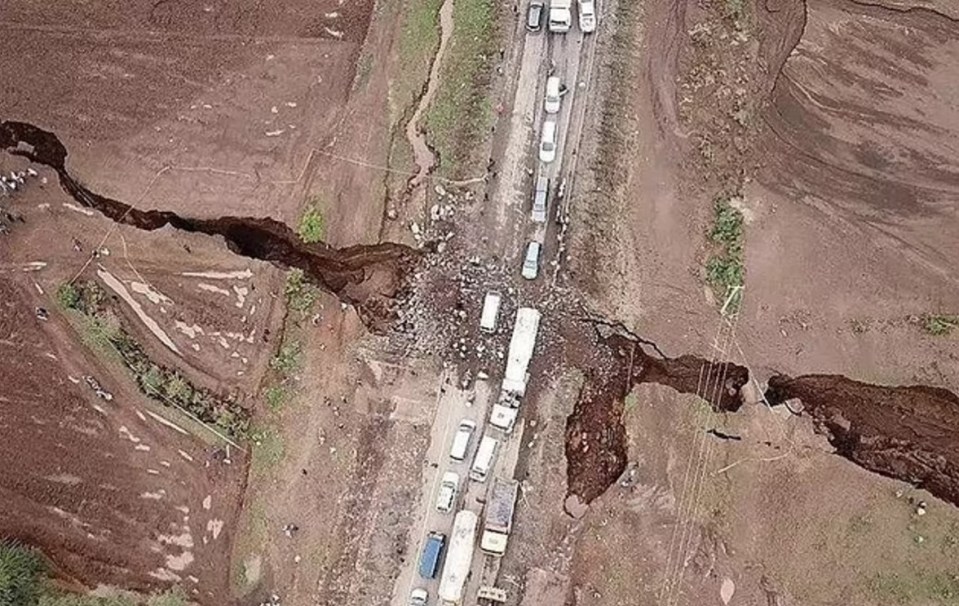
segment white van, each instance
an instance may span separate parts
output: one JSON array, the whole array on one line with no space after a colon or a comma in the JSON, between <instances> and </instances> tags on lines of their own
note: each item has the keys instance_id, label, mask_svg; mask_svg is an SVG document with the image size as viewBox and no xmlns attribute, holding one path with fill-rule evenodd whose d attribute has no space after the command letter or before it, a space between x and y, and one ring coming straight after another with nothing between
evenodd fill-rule
<instances>
[{"instance_id":1,"label":"white van","mask_svg":"<svg viewBox=\"0 0 959 606\"><path fill-rule=\"evenodd\" d=\"M546 89L545 94L544 109L547 114L555 114L560 111L561 103L561 89L560 78L556 76L550 76L546 82Z\"/></svg>"},{"instance_id":2,"label":"white van","mask_svg":"<svg viewBox=\"0 0 959 606\"><path fill-rule=\"evenodd\" d=\"M475 422L464 418L460 423L457 432L454 437L450 453L450 458L456 461L462 461L466 458L469 448L472 436L475 430L476 426Z\"/></svg>"},{"instance_id":3,"label":"white van","mask_svg":"<svg viewBox=\"0 0 959 606\"><path fill-rule=\"evenodd\" d=\"M540 144L539 149L539 159L545 163L550 163L555 159L556 153L556 131L557 123L553 120L546 120L543 124Z\"/></svg>"},{"instance_id":4,"label":"white van","mask_svg":"<svg viewBox=\"0 0 959 606\"><path fill-rule=\"evenodd\" d=\"M479 482L484 482L493 465L498 448L498 441L493 437L486 435L482 440L474 458L469 474L470 479Z\"/></svg>"},{"instance_id":5,"label":"white van","mask_svg":"<svg viewBox=\"0 0 959 606\"><path fill-rule=\"evenodd\" d=\"M499 293L493 292L488 292L485 296L481 315L480 326L481 330L488 333L494 333L496 329L499 309L501 302L501 297Z\"/></svg>"}]
</instances>

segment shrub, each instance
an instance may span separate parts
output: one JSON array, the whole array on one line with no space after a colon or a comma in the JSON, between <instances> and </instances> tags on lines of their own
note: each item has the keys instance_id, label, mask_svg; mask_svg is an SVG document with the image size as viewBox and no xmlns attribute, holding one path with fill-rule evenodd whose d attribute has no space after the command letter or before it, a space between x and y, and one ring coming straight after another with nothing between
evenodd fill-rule
<instances>
[{"instance_id":1,"label":"shrub","mask_svg":"<svg viewBox=\"0 0 959 606\"><path fill-rule=\"evenodd\" d=\"M43 576L46 568L43 559L37 551L12 541L2 541L0 545L0 606L31 606L36 604L42 590Z\"/></svg>"},{"instance_id":2,"label":"shrub","mask_svg":"<svg viewBox=\"0 0 959 606\"><path fill-rule=\"evenodd\" d=\"M77 288L70 283L62 283L57 291L56 296L57 303L64 309L76 309L80 301L80 293Z\"/></svg>"},{"instance_id":3,"label":"shrub","mask_svg":"<svg viewBox=\"0 0 959 606\"><path fill-rule=\"evenodd\" d=\"M265 398L270 409L274 412L281 410L287 399L288 395L286 389L282 386L270 386L265 392Z\"/></svg>"},{"instance_id":4,"label":"shrub","mask_svg":"<svg viewBox=\"0 0 959 606\"><path fill-rule=\"evenodd\" d=\"M959 326L959 315L931 314L922 317L921 322L923 330L929 334L936 336L944 336L949 334Z\"/></svg>"},{"instance_id":5,"label":"shrub","mask_svg":"<svg viewBox=\"0 0 959 606\"><path fill-rule=\"evenodd\" d=\"M307 281L302 270L298 269L293 269L288 273L284 292L287 299L289 308L299 312L302 314L310 310L316 301L319 295L318 289Z\"/></svg>"},{"instance_id":6,"label":"shrub","mask_svg":"<svg viewBox=\"0 0 959 606\"><path fill-rule=\"evenodd\" d=\"M300 343L296 341L292 341L283 345L278 353L270 362L270 368L278 373L282 375L287 376L299 369L301 360L300 359L302 351Z\"/></svg>"},{"instance_id":7,"label":"shrub","mask_svg":"<svg viewBox=\"0 0 959 606\"><path fill-rule=\"evenodd\" d=\"M303 242L308 243L317 243L323 240L325 233L325 220L323 215L317 207L313 200L300 218L298 233Z\"/></svg>"},{"instance_id":8,"label":"shrub","mask_svg":"<svg viewBox=\"0 0 959 606\"><path fill-rule=\"evenodd\" d=\"M727 197L719 197L714 204L714 221L709 233L710 239L717 245L715 250L708 258L706 264L706 278L716 296L724 301L732 289L743 285L745 276L743 242L743 214L731 205ZM737 294L730 304L729 311L736 311L740 302L740 295Z\"/></svg>"}]
</instances>

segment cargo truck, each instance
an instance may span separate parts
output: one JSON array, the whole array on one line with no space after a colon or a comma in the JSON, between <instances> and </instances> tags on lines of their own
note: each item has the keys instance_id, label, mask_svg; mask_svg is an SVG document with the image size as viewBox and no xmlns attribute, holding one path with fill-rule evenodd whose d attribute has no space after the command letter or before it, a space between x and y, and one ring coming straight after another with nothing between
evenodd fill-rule
<instances>
[{"instance_id":1,"label":"cargo truck","mask_svg":"<svg viewBox=\"0 0 959 606\"><path fill-rule=\"evenodd\" d=\"M519 483L515 480L509 479L495 478L493 484L489 500L486 506L484 527L480 547L483 552L493 556L499 557L504 555L512 524Z\"/></svg>"}]
</instances>

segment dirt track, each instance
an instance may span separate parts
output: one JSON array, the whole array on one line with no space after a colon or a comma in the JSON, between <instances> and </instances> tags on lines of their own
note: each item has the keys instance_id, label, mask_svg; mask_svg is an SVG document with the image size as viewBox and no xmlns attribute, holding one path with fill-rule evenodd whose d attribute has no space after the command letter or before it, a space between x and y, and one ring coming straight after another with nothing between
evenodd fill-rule
<instances>
[{"instance_id":1,"label":"dirt track","mask_svg":"<svg viewBox=\"0 0 959 606\"><path fill-rule=\"evenodd\" d=\"M758 178L782 195L826 206L826 212L901 250L927 269L957 279L948 252L957 231L955 198L959 192L959 168L955 144L959 130L954 99L955 66L959 56L959 20L929 8L941 3L874 2L797 0L782 3L780 12L762 12L772 88L762 116L765 130L760 143L762 157L767 161ZM929 229L934 221L939 229Z\"/></svg>"}]
</instances>

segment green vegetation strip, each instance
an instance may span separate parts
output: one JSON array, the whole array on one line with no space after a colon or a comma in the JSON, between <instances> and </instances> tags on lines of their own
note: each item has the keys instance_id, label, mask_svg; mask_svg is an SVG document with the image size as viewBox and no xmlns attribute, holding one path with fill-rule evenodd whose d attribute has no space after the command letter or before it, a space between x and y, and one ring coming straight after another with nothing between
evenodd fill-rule
<instances>
[{"instance_id":1,"label":"green vegetation strip","mask_svg":"<svg viewBox=\"0 0 959 606\"><path fill-rule=\"evenodd\" d=\"M399 74L392 84L391 96L394 100L396 108L401 111L409 110L412 114L412 105L423 88L425 81L428 76L430 63L438 49L440 37L439 12L443 0L408 0L402 14L403 26L399 44ZM395 122L399 116L391 114L391 122Z\"/></svg>"},{"instance_id":2,"label":"green vegetation strip","mask_svg":"<svg viewBox=\"0 0 959 606\"><path fill-rule=\"evenodd\" d=\"M186 606L190 603L183 592L178 588L147 596L132 597L127 595L104 597L70 593L61 591L49 580L46 561L38 551L13 541L1 541L0 546L0 606Z\"/></svg>"},{"instance_id":3,"label":"green vegetation strip","mask_svg":"<svg viewBox=\"0 0 959 606\"><path fill-rule=\"evenodd\" d=\"M945 336L951 334L954 329L959 328L959 315L935 314L930 314L921 317L921 325L924 331L931 335L938 336Z\"/></svg>"},{"instance_id":4,"label":"green vegetation strip","mask_svg":"<svg viewBox=\"0 0 959 606\"><path fill-rule=\"evenodd\" d=\"M921 572L917 571L913 574L901 573L878 574L872 578L869 587L874 596L884 604L915 605L929 606L934 605L952 605L959 604L959 574Z\"/></svg>"},{"instance_id":5,"label":"green vegetation strip","mask_svg":"<svg viewBox=\"0 0 959 606\"><path fill-rule=\"evenodd\" d=\"M454 0L454 28L440 71L439 87L426 115L426 126L430 143L439 155L441 173L451 177L462 176L471 154L488 131L491 117L489 94L491 72L498 48L498 37L495 6L492 0Z\"/></svg>"},{"instance_id":6,"label":"green vegetation strip","mask_svg":"<svg viewBox=\"0 0 959 606\"><path fill-rule=\"evenodd\" d=\"M106 295L96 282L88 281L74 284L64 284L58 289L56 297L58 303L76 322L83 342L98 352L117 356L132 373L141 392L165 406L175 405L188 411L205 423L211 424L233 439L244 439L248 437L250 426L250 412L230 397L221 397L208 390L195 387L177 370L169 369L152 362L140 345L123 328L118 317L108 308Z\"/></svg>"},{"instance_id":7,"label":"green vegetation strip","mask_svg":"<svg viewBox=\"0 0 959 606\"><path fill-rule=\"evenodd\" d=\"M731 205L728 197L719 197L714 204L714 220L709 235L715 249L709 256L706 263L706 279L719 301L725 302L730 293L744 284L744 238L743 227L744 223L742 213ZM741 291L735 291L736 293L727 309L731 313L737 309L741 300Z\"/></svg>"}]
</instances>

